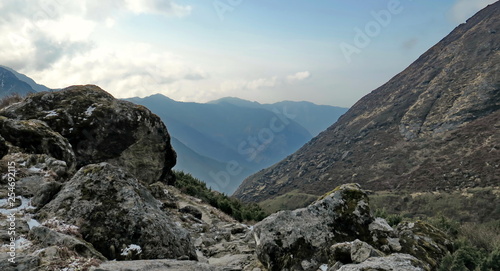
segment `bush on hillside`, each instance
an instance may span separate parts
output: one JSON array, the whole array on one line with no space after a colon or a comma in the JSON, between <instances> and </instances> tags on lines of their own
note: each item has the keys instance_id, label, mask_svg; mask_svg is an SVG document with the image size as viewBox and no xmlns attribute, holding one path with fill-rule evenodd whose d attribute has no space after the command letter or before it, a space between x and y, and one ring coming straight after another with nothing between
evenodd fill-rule
<instances>
[{"instance_id":1,"label":"bush on hillside","mask_svg":"<svg viewBox=\"0 0 500 271\"><path fill-rule=\"evenodd\" d=\"M259 221L265 218L267 215L256 203L248 204L243 203L236 199L208 188L205 183L195 178L189 174L181 171L174 171L176 178L175 186L183 192L187 194L198 198L214 207L219 209L239 221Z\"/></svg>"}]
</instances>

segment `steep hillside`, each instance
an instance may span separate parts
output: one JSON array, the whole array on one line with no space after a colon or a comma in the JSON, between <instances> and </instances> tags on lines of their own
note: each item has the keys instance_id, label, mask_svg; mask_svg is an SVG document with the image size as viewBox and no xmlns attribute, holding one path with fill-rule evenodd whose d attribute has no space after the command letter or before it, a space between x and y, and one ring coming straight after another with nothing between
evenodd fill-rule
<instances>
[{"instance_id":1,"label":"steep hillside","mask_svg":"<svg viewBox=\"0 0 500 271\"><path fill-rule=\"evenodd\" d=\"M465 23L459 26L446 37L420 57L406 69L386 83L361 99L335 124L309 142L298 151L277 164L246 179L234 195L246 201L259 201L268 200L293 191L309 194L319 195L343 183L356 182L369 189L377 190L447 191L470 187L498 186L500 179L500 23L500 2L496 2L479 12Z\"/></svg>"},{"instance_id":2,"label":"steep hillside","mask_svg":"<svg viewBox=\"0 0 500 271\"><path fill-rule=\"evenodd\" d=\"M14 73L9 70L5 68L0 66L0 98L3 97L15 94L18 94L22 96L35 92L31 86L25 82L17 78Z\"/></svg>"},{"instance_id":3,"label":"steep hillside","mask_svg":"<svg viewBox=\"0 0 500 271\"><path fill-rule=\"evenodd\" d=\"M0 65L0 68L3 68L11 72L20 80L28 84L33 90L37 92L47 91L51 91L53 90L43 85L36 83L34 80L27 76L23 74L18 72L15 70L11 68L6 66Z\"/></svg>"}]
</instances>

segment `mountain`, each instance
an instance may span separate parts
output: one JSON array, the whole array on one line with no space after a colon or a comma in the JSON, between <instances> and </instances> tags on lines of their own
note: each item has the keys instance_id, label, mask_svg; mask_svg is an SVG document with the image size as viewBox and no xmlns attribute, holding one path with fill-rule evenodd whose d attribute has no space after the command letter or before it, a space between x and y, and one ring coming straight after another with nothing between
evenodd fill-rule
<instances>
[{"instance_id":1,"label":"mountain","mask_svg":"<svg viewBox=\"0 0 500 271\"><path fill-rule=\"evenodd\" d=\"M0 98L8 96L14 94L18 94L22 96L26 95L30 93L34 93L35 91L30 85L22 80L18 79L14 73L10 70L0 66Z\"/></svg>"},{"instance_id":2,"label":"mountain","mask_svg":"<svg viewBox=\"0 0 500 271\"><path fill-rule=\"evenodd\" d=\"M18 72L13 69L6 66L0 65L0 69L1 68L5 69L11 72L20 80L28 84L34 91L39 92L46 91L50 91L53 90L43 85L37 83L32 79L25 75Z\"/></svg>"},{"instance_id":3,"label":"mountain","mask_svg":"<svg viewBox=\"0 0 500 271\"><path fill-rule=\"evenodd\" d=\"M131 98L127 100L147 107L160 117L166 124L173 139L173 144L179 158L176 169L185 171L204 181L213 188L222 192L231 193L236 189L244 178L257 171L274 164L295 151L314 136L299 122L308 119L316 123L310 127L317 129L324 129L333 123L346 109L323 106L316 106L310 103L294 102L286 102L266 105L234 98L227 98L203 104L197 103L178 102L162 95L158 94L143 98Z\"/></svg>"},{"instance_id":4,"label":"mountain","mask_svg":"<svg viewBox=\"0 0 500 271\"><path fill-rule=\"evenodd\" d=\"M292 202L295 195L320 195L341 184L355 182L360 184L365 188L377 191L451 191L468 188L498 186L500 178L500 32L500 2L496 2L476 14L465 23L460 25L403 71L386 83L361 99L333 125L313 139L296 152L278 163L247 178L234 194L238 199L257 202L287 199Z\"/></svg>"},{"instance_id":5,"label":"mountain","mask_svg":"<svg viewBox=\"0 0 500 271\"><path fill-rule=\"evenodd\" d=\"M304 101L298 102L288 101L284 101L272 104L262 104L232 97L226 97L210 102L215 104L227 103L243 107L258 108L266 109L270 111L279 110L277 111L285 112L296 122L308 130L313 136L317 135L335 122L343 114L349 109L347 108L323 105L317 105L313 103Z\"/></svg>"}]
</instances>

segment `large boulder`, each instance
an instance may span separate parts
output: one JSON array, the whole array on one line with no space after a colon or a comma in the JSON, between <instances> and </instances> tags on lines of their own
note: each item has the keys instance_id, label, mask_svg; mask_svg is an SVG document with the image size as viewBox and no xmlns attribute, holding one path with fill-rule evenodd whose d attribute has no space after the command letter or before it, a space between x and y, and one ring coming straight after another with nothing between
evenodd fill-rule
<instances>
[{"instance_id":1,"label":"large boulder","mask_svg":"<svg viewBox=\"0 0 500 271\"><path fill-rule=\"evenodd\" d=\"M401 252L409 254L414 256L430 265L433 269L437 268L442 258L447 255L448 252L454 248L452 243L443 232L432 226L422 221L418 221L416 222L401 222L396 228L401 246Z\"/></svg>"},{"instance_id":2,"label":"large boulder","mask_svg":"<svg viewBox=\"0 0 500 271\"><path fill-rule=\"evenodd\" d=\"M437 229L423 222L403 222L394 229L383 219L373 217L370 212L367 194L356 184L345 184L326 194L323 198L304 208L291 211L283 211L273 214L254 226L253 232L256 243L256 251L258 259L271 271L301 270L314 271L323 266L332 266L333 270L337 270L343 265L349 265L338 270L435 270L439 262L452 247L452 243L447 239L446 235Z\"/></svg>"},{"instance_id":3,"label":"large boulder","mask_svg":"<svg viewBox=\"0 0 500 271\"><path fill-rule=\"evenodd\" d=\"M175 164L176 156L170 144L170 138L166 128L160 118L144 107L116 99L111 95L95 85L85 85L83 86L72 86L56 92L43 92L30 95L23 101L0 110L0 115L13 119L24 120L35 119L43 121L53 130L67 139L72 146L75 154L78 168L86 165L105 161L125 168L142 182L149 184L162 180L172 183L174 179L171 169ZM23 140L30 137L22 136ZM10 140L2 134L5 139Z\"/></svg>"},{"instance_id":4,"label":"large boulder","mask_svg":"<svg viewBox=\"0 0 500 271\"><path fill-rule=\"evenodd\" d=\"M305 208L289 211L281 211L270 216L254 226L254 235L257 245L256 251L259 259L269 270L303 270L304 261L312 264L309 270L315 270L323 263L328 262L329 249L333 244L358 239L368 242L372 240L369 229L370 223L374 220L370 213L368 195L355 184L347 184L341 186L320 200Z\"/></svg>"},{"instance_id":5,"label":"large boulder","mask_svg":"<svg viewBox=\"0 0 500 271\"><path fill-rule=\"evenodd\" d=\"M179 258L196 260L197 256L188 232L176 225L170 217L160 209L161 203L152 196L145 186L139 183L137 179L124 170L104 162L99 164L88 165L80 169L63 187L56 197L39 211L37 215L38 219L42 221L47 218L56 218L77 226L83 238L109 259L127 260L132 259L146 259Z\"/></svg>"}]
</instances>

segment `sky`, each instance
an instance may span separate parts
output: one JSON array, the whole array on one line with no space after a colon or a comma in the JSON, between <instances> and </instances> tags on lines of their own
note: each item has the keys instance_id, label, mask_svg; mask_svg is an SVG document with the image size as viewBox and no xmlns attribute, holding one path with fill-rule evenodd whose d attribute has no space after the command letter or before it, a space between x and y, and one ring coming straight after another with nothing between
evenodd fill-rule
<instances>
[{"instance_id":1,"label":"sky","mask_svg":"<svg viewBox=\"0 0 500 271\"><path fill-rule=\"evenodd\" d=\"M370 0L317 0L313 1L297 0L103 0L1 0L0 6L0 65L8 66L51 88L59 88L79 84L96 84L118 98L143 97L159 93L179 101L206 102L228 96L266 103L289 100L348 107L407 67L423 53L471 16L496 0Z\"/></svg>"}]
</instances>

